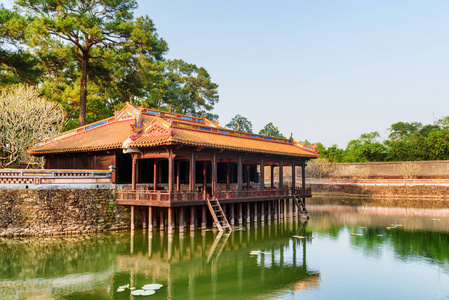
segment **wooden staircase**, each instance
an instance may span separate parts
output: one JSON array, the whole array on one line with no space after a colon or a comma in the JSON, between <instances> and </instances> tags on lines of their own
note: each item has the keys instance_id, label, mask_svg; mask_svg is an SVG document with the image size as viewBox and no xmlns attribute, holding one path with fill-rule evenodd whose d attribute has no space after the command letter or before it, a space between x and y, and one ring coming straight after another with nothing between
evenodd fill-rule
<instances>
[{"instance_id":1,"label":"wooden staircase","mask_svg":"<svg viewBox=\"0 0 449 300\"><path fill-rule=\"evenodd\" d=\"M298 209L300 214L308 217L309 215L304 203L300 197L299 195L293 194L292 193L292 198Z\"/></svg>"},{"instance_id":2,"label":"wooden staircase","mask_svg":"<svg viewBox=\"0 0 449 300\"><path fill-rule=\"evenodd\" d=\"M232 228L229 223L226 217L218 200L215 197L211 199L206 199L207 204L210 212L219 231L222 232L226 230L232 231Z\"/></svg>"}]
</instances>

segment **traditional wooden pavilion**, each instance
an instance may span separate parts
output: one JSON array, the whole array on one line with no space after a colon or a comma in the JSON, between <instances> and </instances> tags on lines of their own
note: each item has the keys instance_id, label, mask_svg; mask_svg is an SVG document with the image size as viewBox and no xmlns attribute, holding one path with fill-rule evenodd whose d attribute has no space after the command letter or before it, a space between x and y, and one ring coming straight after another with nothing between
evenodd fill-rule
<instances>
[{"instance_id":1,"label":"traditional wooden pavilion","mask_svg":"<svg viewBox=\"0 0 449 300\"><path fill-rule=\"evenodd\" d=\"M174 225L179 224L179 230L183 231L188 219L192 230L200 224L205 228L207 220L206 211L207 205L217 227L221 230L244 221L283 217L305 213L305 198L311 197L311 190L305 186L305 167L308 160L319 157L314 144L298 142L292 139L285 139L227 129L203 117L195 117L134 106L129 103L114 116L61 134L36 144L28 150L34 156L45 156L45 167L51 169L102 169L113 168L115 172L114 182L118 185L117 204L130 205L133 229L135 207L140 207L144 226L148 225L150 231L155 226L172 231ZM284 183L284 167L291 167L292 179L288 185ZM296 186L296 168L301 167L302 181L301 187ZM265 185L265 170L269 170L271 180ZM279 176L275 181L275 167Z\"/></svg>"}]
</instances>

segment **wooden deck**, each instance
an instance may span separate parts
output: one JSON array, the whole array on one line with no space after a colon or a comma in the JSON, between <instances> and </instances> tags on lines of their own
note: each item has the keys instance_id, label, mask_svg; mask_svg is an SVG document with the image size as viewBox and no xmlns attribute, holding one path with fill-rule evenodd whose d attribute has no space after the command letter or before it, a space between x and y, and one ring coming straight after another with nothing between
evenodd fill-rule
<instances>
[{"instance_id":1,"label":"wooden deck","mask_svg":"<svg viewBox=\"0 0 449 300\"><path fill-rule=\"evenodd\" d=\"M205 195L198 191L170 191L137 190L123 189L117 193L116 199L116 203L122 205L148 206L161 207L176 207L198 205L206 205ZM291 189L284 189L280 190L276 189L265 189L263 190L251 190L237 191L233 190L225 191L227 190L217 191L215 197L222 203L235 203L252 202L288 199L291 197ZM311 197L311 188L304 188L306 189L297 188L294 193L302 198L307 198ZM210 199L210 195L206 196Z\"/></svg>"}]
</instances>

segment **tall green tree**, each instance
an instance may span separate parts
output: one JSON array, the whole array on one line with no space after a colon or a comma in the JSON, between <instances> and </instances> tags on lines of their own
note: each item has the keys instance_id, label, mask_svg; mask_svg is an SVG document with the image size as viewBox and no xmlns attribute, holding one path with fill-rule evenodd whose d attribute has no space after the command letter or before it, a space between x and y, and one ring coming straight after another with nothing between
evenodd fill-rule
<instances>
[{"instance_id":1,"label":"tall green tree","mask_svg":"<svg viewBox=\"0 0 449 300\"><path fill-rule=\"evenodd\" d=\"M79 125L86 124L87 86L88 80L96 76L95 70L100 70L106 73L115 87L122 83L124 78L133 77L133 68L138 60L143 59L153 61L162 59L167 50L167 43L157 35L154 25L148 17L140 17L134 20L133 11L138 7L135 0L88 0L84 1L74 0L17 0L16 5L25 12L25 16L29 22L25 29L25 37L27 44L49 69L62 75L72 82L79 79Z\"/></svg>"},{"instance_id":2,"label":"tall green tree","mask_svg":"<svg viewBox=\"0 0 449 300\"><path fill-rule=\"evenodd\" d=\"M270 122L264 126L259 132L259 134L275 137L281 138L285 138L279 130L277 126L276 126L271 122Z\"/></svg>"},{"instance_id":3,"label":"tall green tree","mask_svg":"<svg viewBox=\"0 0 449 300\"><path fill-rule=\"evenodd\" d=\"M41 74L41 70L37 67L38 63L36 58L20 46L20 42L24 40L24 34L23 29L25 26L26 22L25 18L21 17L18 13L7 9L0 5L0 71L2 75L0 78L0 89L4 86L21 82L32 84L36 83Z\"/></svg>"},{"instance_id":4,"label":"tall green tree","mask_svg":"<svg viewBox=\"0 0 449 300\"><path fill-rule=\"evenodd\" d=\"M359 139L353 140L349 142L345 151L345 162L367 162L384 161L387 154L387 150L384 144L380 140L380 136L378 132L372 132L370 133L365 133L360 136Z\"/></svg>"},{"instance_id":5,"label":"tall green tree","mask_svg":"<svg viewBox=\"0 0 449 300\"><path fill-rule=\"evenodd\" d=\"M406 138L412 134L421 130L423 126L422 123L418 122L414 122L410 123L406 122L398 122L393 124L392 124L390 128L389 129L390 132L389 139L393 140L397 140Z\"/></svg>"},{"instance_id":6,"label":"tall green tree","mask_svg":"<svg viewBox=\"0 0 449 300\"><path fill-rule=\"evenodd\" d=\"M225 125L228 128L235 130L240 130L245 132L252 133L252 123L245 117L239 114L238 114L234 117L233 117L229 123Z\"/></svg>"},{"instance_id":7,"label":"tall green tree","mask_svg":"<svg viewBox=\"0 0 449 300\"><path fill-rule=\"evenodd\" d=\"M210 112L219 99L217 90L218 85L212 82L210 75L205 68L198 67L194 64L190 64L180 59L168 60L162 62L161 75L154 79L147 89L147 98L140 103L143 105L168 109L176 111L178 113L201 117L202 114L211 120L215 120L219 117Z\"/></svg>"}]
</instances>

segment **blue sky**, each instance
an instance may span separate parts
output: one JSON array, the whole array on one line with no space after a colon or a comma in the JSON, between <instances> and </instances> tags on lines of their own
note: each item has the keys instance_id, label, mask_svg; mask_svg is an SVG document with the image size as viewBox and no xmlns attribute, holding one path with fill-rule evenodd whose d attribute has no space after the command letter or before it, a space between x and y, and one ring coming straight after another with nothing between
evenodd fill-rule
<instances>
[{"instance_id":1,"label":"blue sky","mask_svg":"<svg viewBox=\"0 0 449 300\"><path fill-rule=\"evenodd\" d=\"M167 58L179 58L207 69L213 81L219 84L220 101L214 110L220 117L220 124L225 126L235 114L241 114L251 120L255 133L269 122L273 122L286 137L292 132L295 139L321 142L327 146L334 144L344 147L352 139L358 138L362 133L377 131L386 139L390 124L400 121L431 123L438 118L448 115L449 77L449 1L381 1L322 1L318 0L300 1L236 1L232 0L172 1L141 0L136 15L147 15L154 21L159 35L167 41L170 49Z\"/></svg>"}]
</instances>

